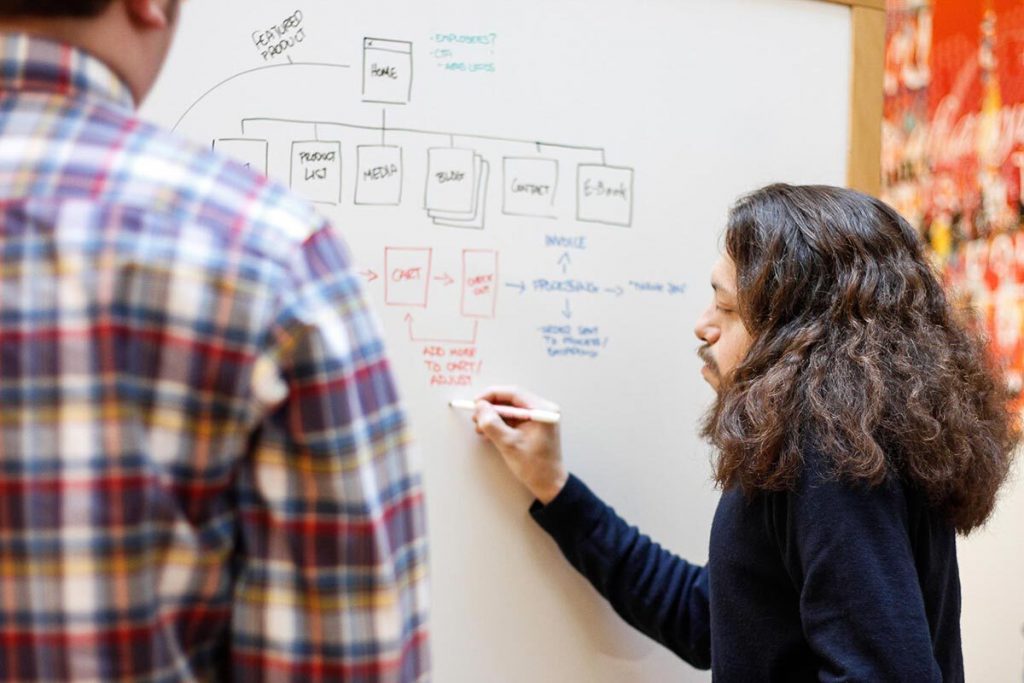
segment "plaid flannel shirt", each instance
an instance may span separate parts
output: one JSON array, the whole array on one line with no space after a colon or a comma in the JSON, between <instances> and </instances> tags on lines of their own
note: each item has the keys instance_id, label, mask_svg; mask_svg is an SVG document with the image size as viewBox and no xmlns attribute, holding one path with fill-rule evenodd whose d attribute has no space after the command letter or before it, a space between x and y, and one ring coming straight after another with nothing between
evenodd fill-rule
<instances>
[{"instance_id":1,"label":"plaid flannel shirt","mask_svg":"<svg viewBox=\"0 0 1024 683\"><path fill-rule=\"evenodd\" d=\"M70 46L14 34L0 37L0 681L74 680L410 681L427 679L425 527L421 484L379 332L343 246L312 209L263 177L135 119L129 90L104 64Z\"/></svg>"}]
</instances>

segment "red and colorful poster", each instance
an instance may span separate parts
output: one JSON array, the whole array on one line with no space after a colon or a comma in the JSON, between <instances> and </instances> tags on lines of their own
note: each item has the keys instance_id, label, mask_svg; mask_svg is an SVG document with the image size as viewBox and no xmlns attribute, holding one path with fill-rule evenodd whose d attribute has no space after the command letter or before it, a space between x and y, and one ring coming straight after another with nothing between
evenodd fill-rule
<instances>
[{"instance_id":1,"label":"red and colorful poster","mask_svg":"<svg viewBox=\"0 0 1024 683\"><path fill-rule=\"evenodd\" d=\"M968 307L990 339L1011 390L1024 399L1024 205L1022 201L1022 176L1024 172L1024 4L1018 0L889 0L885 72L885 113L883 125L883 198L917 226L933 251L935 262L958 303Z\"/></svg>"}]
</instances>

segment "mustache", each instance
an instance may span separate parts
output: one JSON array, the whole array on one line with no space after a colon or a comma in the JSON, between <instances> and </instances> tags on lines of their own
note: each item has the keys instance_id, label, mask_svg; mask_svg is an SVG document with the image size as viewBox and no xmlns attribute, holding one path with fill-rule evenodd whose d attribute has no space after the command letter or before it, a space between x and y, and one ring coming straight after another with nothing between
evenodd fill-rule
<instances>
[{"instance_id":1,"label":"mustache","mask_svg":"<svg viewBox=\"0 0 1024 683\"><path fill-rule=\"evenodd\" d=\"M710 350L710 345L702 345L697 351L698 357L717 375L721 375L718 366Z\"/></svg>"}]
</instances>

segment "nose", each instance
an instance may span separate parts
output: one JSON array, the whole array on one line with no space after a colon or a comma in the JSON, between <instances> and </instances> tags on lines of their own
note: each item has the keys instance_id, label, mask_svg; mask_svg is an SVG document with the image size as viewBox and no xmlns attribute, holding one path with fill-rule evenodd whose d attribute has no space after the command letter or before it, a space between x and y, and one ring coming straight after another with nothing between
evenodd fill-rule
<instances>
[{"instance_id":1,"label":"nose","mask_svg":"<svg viewBox=\"0 0 1024 683\"><path fill-rule=\"evenodd\" d=\"M709 305L699 317L695 325L694 330L696 337L707 344L713 344L719 339L719 329L713 320L713 305Z\"/></svg>"}]
</instances>

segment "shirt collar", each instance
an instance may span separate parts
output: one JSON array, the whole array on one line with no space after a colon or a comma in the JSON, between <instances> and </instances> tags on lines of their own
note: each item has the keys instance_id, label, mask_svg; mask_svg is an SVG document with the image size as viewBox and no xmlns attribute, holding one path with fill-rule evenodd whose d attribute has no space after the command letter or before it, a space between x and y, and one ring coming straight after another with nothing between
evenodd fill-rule
<instances>
[{"instance_id":1,"label":"shirt collar","mask_svg":"<svg viewBox=\"0 0 1024 683\"><path fill-rule=\"evenodd\" d=\"M85 98L98 99L123 108L134 109L134 100L128 85L100 60L73 46L52 40L20 33L0 33L0 92L39 92L66 96L70 98Z\"/></svg>"}]
</instances>

